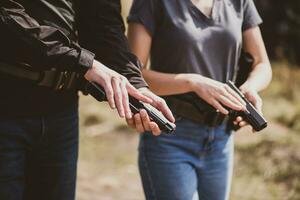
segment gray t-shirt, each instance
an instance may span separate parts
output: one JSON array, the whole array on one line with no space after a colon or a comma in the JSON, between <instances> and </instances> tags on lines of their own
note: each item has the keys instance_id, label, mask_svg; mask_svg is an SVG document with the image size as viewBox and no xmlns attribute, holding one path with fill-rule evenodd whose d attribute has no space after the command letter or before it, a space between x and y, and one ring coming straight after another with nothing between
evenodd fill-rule
<instances>
[{"instance_id":1,"label":"gray t-shirt","mask_svg":"<svg viewBox=\"0 0 300 200\"><path fill-rule=\"evenodd\" d=\"M262 21L252 0L215 0L212 13L212 17L207 17L189 0L134 0L127 22L134 22L143 24L151 35L153 40L151 51L151 69L162 72L171 73L197 73L210 78L223 82L228 80L232 80L238 68L238 62L242 46L242 32L252 27L258 26Z\"/></svg>"}]
</instances>

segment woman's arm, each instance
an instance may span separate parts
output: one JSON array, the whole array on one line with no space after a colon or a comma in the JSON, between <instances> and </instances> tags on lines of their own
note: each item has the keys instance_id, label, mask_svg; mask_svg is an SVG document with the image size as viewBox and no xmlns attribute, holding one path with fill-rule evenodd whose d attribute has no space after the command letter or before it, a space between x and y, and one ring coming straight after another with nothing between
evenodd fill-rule
<instances>
[{"instance_id":1,"label":"woman's arm","mask_svg":"<svg viewBox=\"0 0 300 200\"><path fill-rule=\"evenodd\" d=\"M262 113L262 106L263 102L261 98L258 94L258 92L264 89L268 86L271 81L272 77L272 71L269 59L266 50L262 37L259 27L258 26L247 30L243 33L244 48L245 51L251 54L254 60L253 68L247 80L240 88L245 95L248 100L253 103L256 108ZM248 124L240 117L233 123L244 126Z\"/></svg>"},{"instance_id":2,"label":"woman's arm","mask_svg":"<svg viewBox=\"0 0 300 200\"><path fill-rule=\"evenodd\" d=\"M244 46L244 50L252 55L254 59L253 69L250 74L247 80L240 88L241 90L246 96L256 107L260 112L262 109L262 101L258 94L258 92L264 89L268 86L271 81L272 77L272 71L270 63L262 37L259 27L255 27L250 29L249 29L243 33Z\"/></svg>"},{"instance_id":3,"label":"woman's arm","mask_svg":"<svg viewBox=\"0 0 300 200\"><path fill-rule=\"evenodd\" d=\"M244 46L244 50L252 55L254 59L253 69L248 78L241 88L243 89L250 87L254 90L258 92L266 88L269 84L272 78L272 72L270 63L266 50L262 37L259 27L255 27L244 32L243 35Z\"/></svg>"},{"instance_id":4,"label":"woman's arm","mask_svg":"<svg viewBox=\"0 0 300 200\"><path fill-rule=\"evenodd\" d=\"M142 72L144 77L150 88L153 92L159 95L170 95L190 92L192 89L190 84L187 80L184 74L171 74L158 72L150 70L144 68ZM152 41L152 38L150 34L143 25L135 23L129 23L128 37L132 52L135 53L142 63L144 67L147 65L149 58Z\"/></svg>"},{"instance_id":5,"label":"woman's arm","mask_svg":"<svg viewBox=\"0 0 300 200\"><path fill-rule=\"evenodd\" d=\"M240 110L245 109L243 100L229 87L225 84L202 76L198 74L173 74L157 72L152 70L143 69L143 75L150 87L150 89L159 95L171 95L185 93L190 92L194 92L207 102L224 114L228 114L228 112L223 105L227 106L235 110ZM152 38L150 33L146 29L143 25L135 23L130 23L129 28L128 37L132 52L136 54L145 67L148 61L152 42Z\"/></svg>"}]
</instances>

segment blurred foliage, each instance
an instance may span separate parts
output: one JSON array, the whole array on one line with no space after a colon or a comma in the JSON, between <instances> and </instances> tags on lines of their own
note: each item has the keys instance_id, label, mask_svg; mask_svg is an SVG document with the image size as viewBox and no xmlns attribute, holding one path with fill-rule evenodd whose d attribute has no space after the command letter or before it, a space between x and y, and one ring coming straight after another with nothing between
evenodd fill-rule
<instances>
[{"instance_id":1,"label":"blurred foliage","mask_svg":"<svg viewBox=\"0 0 300 200\"><path fill-rule=\"evenodd\" d=\"M262 93L265 101L264 110L268 118L273 120L295 131L300 132L300 85L300 70L295 67L291 67L291 66L284 63L273 63L273 79L271 84L266 91Z\"/></svg>"},{"instance_id":2,"label":"blurred foliage","mask_svg":"<svg viewBox=\"0 0 300 200\"><path fill-rule=\"evenodd\" d=\"M259 200L264 199L293 200L300 199L300 181L298 176L300 173L300 154L296 150L299 144L298 139L300 138L290 134L289 136L283 137L268 137L264 136L264 139L248 144L244 144L236 143L236 164L237 162L234 181L233 199L255 199ZM264 188L253 193L255 188L250 188L254 187L251 182L256 182L259 186L259 188ZM243 189L242 192L236 191L241 189L241 185L246 181L250 187ZM273 133L269 132L268 134L272 135Z\"/></svg>"},{"instance_id":3,"label":"blurred foliage","mask_svg":"<svg viewBox=\"0 0 300 200\"><path fill-rule=\"evenodd\" d=\"M286 59L293 64L298 64L300 67L300 51L299 53L300 45L300 1L298 0L255 0L256 5L264 21L263 25L261 27L262 31L269 55L274 60Z\"/></svg>"}]
</instances>

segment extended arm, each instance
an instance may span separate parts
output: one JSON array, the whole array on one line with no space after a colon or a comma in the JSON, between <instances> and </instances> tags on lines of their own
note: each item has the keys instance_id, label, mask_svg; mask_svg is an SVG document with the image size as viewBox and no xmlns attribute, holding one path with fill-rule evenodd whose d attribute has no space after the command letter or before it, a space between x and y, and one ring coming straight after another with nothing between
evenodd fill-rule
<instances>
[{"instance_id":1,"label":"extended arm","mask_svg":"<svg viewBox=\"0 0 300 200\"><path fill-rule=\"evenodd\" d=\"M127 116L129 119L131 115L127 99L121 96L128 96L127 91L140 100L152 102L140 93L121 75L113 71L94 59L94 54L82 48L68 37L67 34L52 26L47 26L39 24L37 19L35 19L28 14L22 5L15 0L2 0L0 3L0 38L1 46L0 61L14 64L15 62L26 63L40 71L51 68L55 68L59 71L68 70L78 72L85 76L89 81L94 81L100 84L105 90L111 107L117 108L121 117Z\"/></svg>"},{"instance_id":2,"label":"extended arm","mask_svg":"<svg viewBox=\"0 0 300 200\"><path fill-rule=\"evenodd\" d=\"M95 52L97 60L128 78L129 82L138 88L147 86L142 77L140 69L140 64L135 55L131 53L125 33L125 28L121 13L121 9L120 0L81 0L79 6L78 22L80 42L83 46L94 52Z\"/></svg>"},{"instance_id":3,"label":"extended arm","mask_svg":"<svg viewBox=\"0 0 300 200\"><path fill-rule=\"evenodd\" d=\"M82 45L96 53L96 59L110 68L117 71L128 79L130 83L137 87L142 94L152 100L152 105L159 109L170 121L174 121L173 115L167 106L165 102L151 92L146 87L147 85L142 77L141 69L141 65L136 56L132 54L128 44L128 41L125 35L125 29L122 17L121 16L121 9L120 0L88 0L84 1L82 0L79 6L80 10L78 17L78 22L80 41ZM155 134L160 134L161 131L156 123L150 121L149 117L143 109L141 112L144 121L148 121L144 125ZM118 104L122 104L122 102L128 102L128 95L118 95L119 92L124 86L113 83L117 97L115 100ZM139 115L135 115L136 121L127 117L128 124L135 127L138 131L143 132L140 128L133 124L139 124L137 120L142 120ZM128 90L131 95L133 94ZM139 100L143 100L140 97Z\"/></svg>"}]
</instances>

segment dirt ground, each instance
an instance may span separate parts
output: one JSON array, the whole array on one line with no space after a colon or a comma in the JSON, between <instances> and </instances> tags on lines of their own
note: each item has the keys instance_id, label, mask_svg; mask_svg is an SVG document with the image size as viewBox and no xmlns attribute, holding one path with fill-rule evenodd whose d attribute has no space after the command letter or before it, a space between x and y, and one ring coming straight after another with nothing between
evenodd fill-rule
<instances>
[{"instance_id":1,"label":"dirt ground","mask_svg":"<svg viewBox=\"0 0 300 200\"><path fill-rule=\"evenodd\" d=\"M81 157L79 164L77 200L81 200L135 200L139 200L143 199L143 195L138 173L136 162L136 155L137 137L129 133L116 132L97 137L92 139L94 141L88 141L90 150L82 146ZM82 145L87 144L84 141ZM87 155L90 151L91 155ZM100 152L98 153L92 153L94 152Z\"/></svg>"},{"instance_id":2,"label":"dirt ground","mask_svg":"<svg viewBox=\"0 0 300 200\"><path fill-rule=\"evenodd\" d=\"M92 99L84 96L81 101L81 135L80 154L78 170L77 200L113 200L117 199L128 200L139 200L143 199L142 187L141 186L136 161L137 154L138 134L134 133L125 126L124 122L117 117L116 113L111 112L109 108L103 104L99 104Z\"/></svg>"},{"instance_id":3,"label":"dirt ground","mask_svg":"<svg viewBox=\"0 0 300 200\"><path fill-rule=\"evenodd\" d=\"M137 156L138 134L127 128L122 120L118 119L116 113L111 112L107 106L103 103L99 103L88 97L81 98L81 134L80 155L78 173L77 200L143 200L144 198L137 167ZM248 129L243 130L235 135L236 146L235 165L235 169L231 200L298 200L300 180L294 175L299 172L300 154L296 150L299 144L299 135L292 133L287 129L282 126L275 124L271 124L269 128L262 133L254 134ZM294 162L295 168L290 168L290 162Z\"/></svg>"}]
</instances>

